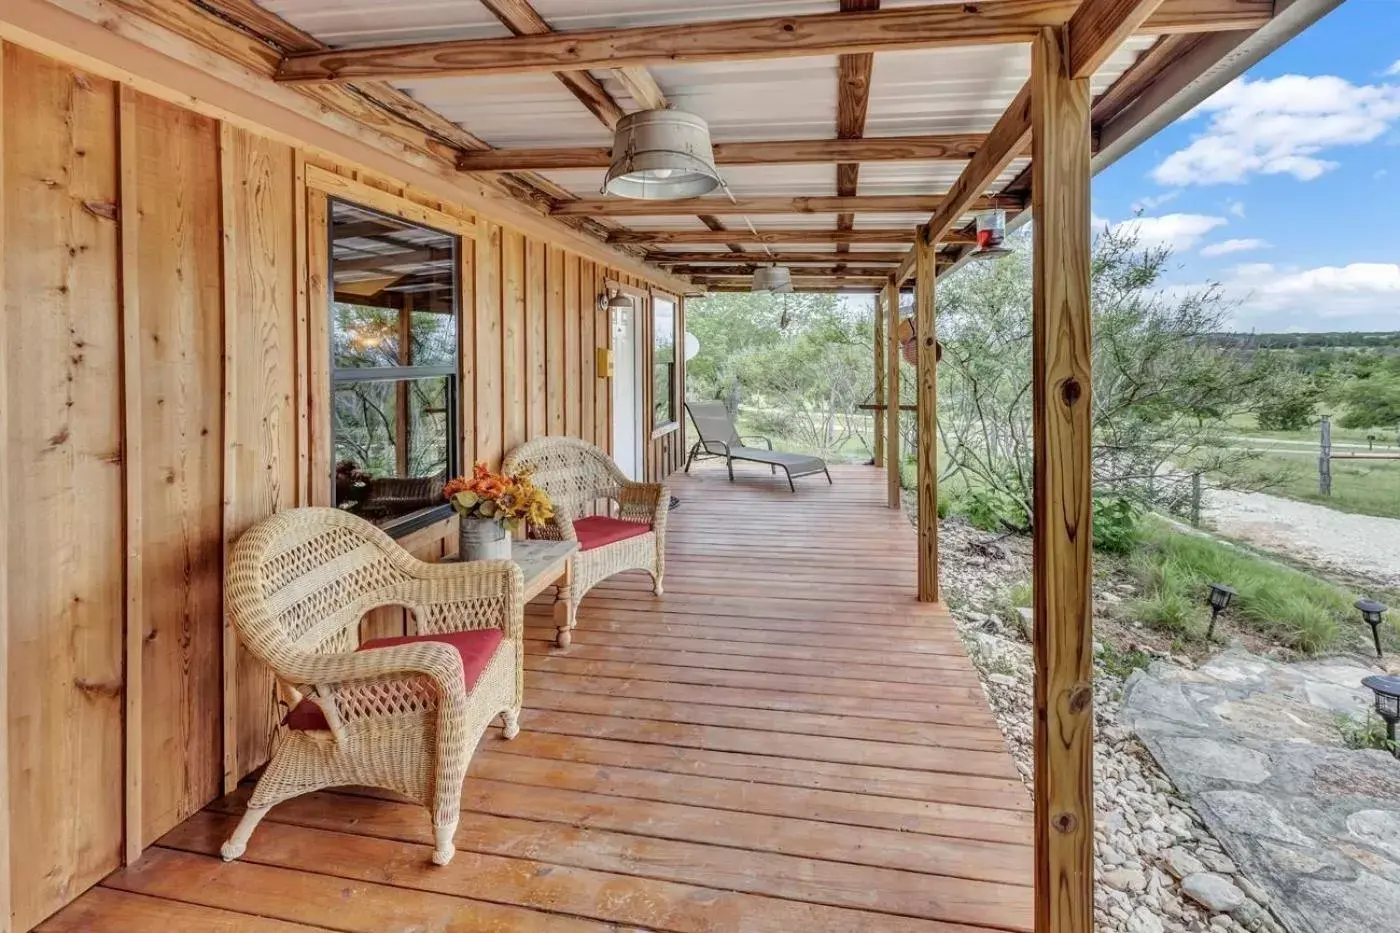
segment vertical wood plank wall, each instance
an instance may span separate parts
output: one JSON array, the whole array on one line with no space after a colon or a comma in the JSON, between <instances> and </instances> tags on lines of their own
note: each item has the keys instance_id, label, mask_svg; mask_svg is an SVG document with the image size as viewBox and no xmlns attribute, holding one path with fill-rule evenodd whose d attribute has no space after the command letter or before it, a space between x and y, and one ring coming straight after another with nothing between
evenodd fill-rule
<instances>
[{"instance_id":1,"label":"vertical wood plank wall","mask_svg":"<svg viewBox=\"0 0 1400 933\"><path fill-rule=\"evenodd\" d=\"M3 283L0 395L0 514L6 517L0 567L0 661L6 668L8 810L0 821L12 857L9 887L14 930L26 931L164 833L265 760L277 714L269 677L224 629L222 579L226 551L247 526L278 509L327 499L330 482L307 472L326 429L306 420L329 388L307 282L325 272L324 217L307 207L302 167L311 163L438 210L477 220L478 240L463 243L462 456L497 465L510 448L539 433L569 433L611 448L610 385L595 375L595 349L610 345L610 323L596 300L608 279L646 290L651 283L411 190L114 85L9 43L0 47L0 279ZM647 444L647 477L662 478L684 461L682 431ZM411 535L404 545L427 560L451 553L451 521ZM125 837L128 810L141 838ZM392 614L372 624L393 627Z\"/></svg>"}]
</instances>

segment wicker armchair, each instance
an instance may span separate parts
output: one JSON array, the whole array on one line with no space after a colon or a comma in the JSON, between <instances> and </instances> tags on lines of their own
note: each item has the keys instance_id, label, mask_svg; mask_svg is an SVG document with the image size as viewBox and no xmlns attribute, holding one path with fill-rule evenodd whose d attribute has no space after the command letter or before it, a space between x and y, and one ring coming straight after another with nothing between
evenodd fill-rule
<instances>
[{"instance_id":1,"label":"wicker armchair","mask_svg":"<svg viewBox=\"0 0 1400 933\"><path fill-rule=\"evenodd\" d=\"M578 541L581 549L575 557L567 606L567 621L559 629L558 646L568 647L576 620L577 607L586 593L600 581L625 570L642 569L651 573L655 595L663 593L665 529L670 496L665 485L630 482L606 453L583 440L565 437L542 437L516 448L504 462L505 472L514 472L527 465L535 467L534 481L550 495L555 507L555 516L547 525L530 528L530 537ZM616 503L616 515L588 515L602 499Z\"/></svg>"},{"instance_id":2,"label":"wicker armchair","mask_svg":"<svg viewBox=\"0 0 1400 933\"><path fill-rule=\"evenodd\" d=\"M227 592L232 622L244 643L295 696L276 748L249 801L245 815L221 851L227 861L241 856L256 825L276 803L328 786L369 785L397 791L425 805L432 815L435 839L434 863L445 866L453 857L462 785L471 753L494 716L502 717L506 739L517 734L523 682L523 587L520 567L508 561L430 564L415 559L371 523L334 508L305 508L286 510L256 524L237 542L228 571ZM381 606L402 606L410 612L412 636L358 642L359 623L366 612Z\"/></svg>"}]
</instances>

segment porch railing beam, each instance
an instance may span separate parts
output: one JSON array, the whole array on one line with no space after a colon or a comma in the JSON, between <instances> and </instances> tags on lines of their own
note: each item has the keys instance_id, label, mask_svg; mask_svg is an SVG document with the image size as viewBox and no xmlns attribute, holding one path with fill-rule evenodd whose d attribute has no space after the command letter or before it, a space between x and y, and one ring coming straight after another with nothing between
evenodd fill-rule
<instances>
[{"instance_id":1,"label":"porch railing beam","mask_svg":"<svg viewBox=\"0 0 1400 933\"><path fill-rule=\"evenodd\" d=\"M1070 77L1072 46L1066 30L1045 29L1033 44L1030 107L1033 131L1032 194L1035 217L1033 277L1033 491L1034 695L1035 927L1036 933L1090 933L1093 928L1094 837L1092 700L1091 345L1089 290L1090 240L1090 79Z\"/></svg>"},{"instance_id":2,"label":"porch railing beam","mask_svg":"<svg viewBox=\"0 0 1400 933\"><path fill-rule=\"evenodd\" d=\"M1077 9L1080 0L985 0L977 4L936 4L857 13L831 13L661 25L483 39L392 45L349 50L318 50L287 56L277 72L278 81L293 83L355 82L370 79L400 79L614 69L649 65L814 56L969 45L1030 42L1042 27L1063 25ZM1165 0L1159 13L1141 27L1144 32L1157 34L1257 28L1272 15L1273 0Z\"/></svg>"}]
</instances>

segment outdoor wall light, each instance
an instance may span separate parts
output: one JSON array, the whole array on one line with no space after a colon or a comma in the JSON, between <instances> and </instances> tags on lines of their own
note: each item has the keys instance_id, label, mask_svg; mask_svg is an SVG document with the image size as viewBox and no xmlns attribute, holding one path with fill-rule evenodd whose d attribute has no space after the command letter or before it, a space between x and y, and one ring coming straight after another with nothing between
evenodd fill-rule
<instances>
[{"instance_id":1,"label":"outdoor wall light","mask_svg":"<svg viewBox=\"0 0 1400 933\"><path fill-rule=\"evenodd\" d=\"M1228 585L1211 583L1208 603L1211 611L1211 617L1207 634L1207 642L1212 639L1218 616L1228 608L1232 598L1236 595L1236 591Z\"/></svg>"},{"instance_id":2,"label":"outdoor wall light","mask_svg":"<svg viewBox=\"0 0 1400 933\"><path fill-rule=\"evenodd\" d=\"M627 310L632 309L632 299L616 289L608 289L599 297L599 309L604 311Z\"/></svg>"},{"instance_id":3,"label":"outdoor wall light","mask_svg":"<svg viewBox=\"0 0 1400 933\"><path fill-rule=\"evenodd\" d=\"M1396 747L1396 725L1400 718L1400 677L1385 675L1372 675L1363 679L1362 684L1373 692L1375 699L1375 709L1377 713L1386 724L1388 738L1390 742L1393 756L1400 758L1400 747Z\"/></svg>"},{"instance_id":4,"label":"outdoor wall light","mask_svg":"<svg viewBox=\"0 0 1400 933\"><path fill-rule=\"evenodd\" d=\"M1371 627L1375 646L1378 658L1383 657L1379 632L1383 617L1388 607L1374 600L1362 598L1353 603L1355 607L1361 612L1364 622Z\"/></svg>"}]
</instances>

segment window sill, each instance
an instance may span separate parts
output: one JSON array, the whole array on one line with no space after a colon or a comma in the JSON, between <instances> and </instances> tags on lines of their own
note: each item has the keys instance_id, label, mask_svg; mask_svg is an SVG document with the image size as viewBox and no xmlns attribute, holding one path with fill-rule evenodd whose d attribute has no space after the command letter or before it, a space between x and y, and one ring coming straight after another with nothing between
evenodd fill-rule
<instances>
[{"instance_id":1,"label":"window sill","mask_svg":"<svg viewBox=\"0 0 1400 933\"><path fill-rule=\"evenodd\" d=\"M382 530L392 538L399 540L429 526L450 518L453 513L452 507L445 502L443 505L421 510L404 516L387 525L380 526Z\"/></svg>"},{"instance_id":2,"label":"window sill","mask_svg":"<svg viewBox=\"0 0 1400 933\"><path fill-rule=\"evenodd\" d=\"M654 440L672 433L678 431L680 426L679 421L672 421L654 428L650 436Z\"/></svg>"}]
</instances>

